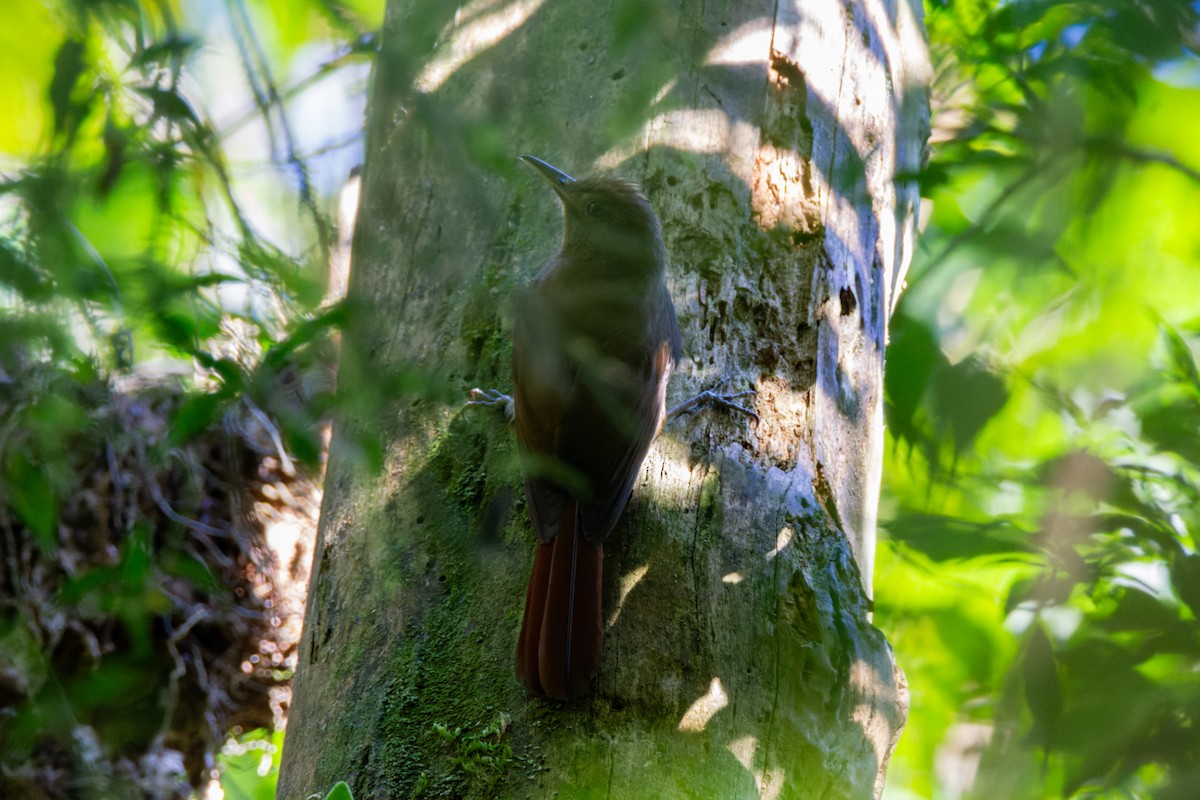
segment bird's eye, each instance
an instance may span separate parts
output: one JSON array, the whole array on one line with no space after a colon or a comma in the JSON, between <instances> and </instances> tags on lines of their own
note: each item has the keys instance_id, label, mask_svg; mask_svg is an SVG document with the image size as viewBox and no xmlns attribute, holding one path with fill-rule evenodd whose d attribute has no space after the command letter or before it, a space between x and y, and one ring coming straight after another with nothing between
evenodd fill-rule
<instances>
[{"instance_id":1,"label":"bird's eye","mask_svg":"<svg viewBox=\"0 0 1200 800\"><path fill-rule=\"evenodd\" d=\"M601 217L604 213L604 207L602 203L598 202L592 202L587 207L587 212L594 217Z\"/></svg>"}]
</instances>

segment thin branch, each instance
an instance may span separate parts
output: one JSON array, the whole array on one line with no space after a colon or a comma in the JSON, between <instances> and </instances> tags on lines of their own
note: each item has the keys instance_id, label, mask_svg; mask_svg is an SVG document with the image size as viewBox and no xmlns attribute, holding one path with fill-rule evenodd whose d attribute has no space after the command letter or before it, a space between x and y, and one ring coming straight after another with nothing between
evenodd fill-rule
<instances>
[{"instance_id":1,"label":"thin branch","mask_svg":"<svg viewBox=\"0 0 1200 800\"><path fill-rule=\"evenodd\" d=\"M294 136L288 119L284 102L272 77L268 61L254 30L244 0L228 0L241 24L235 36L248 77L257 69L264 86L258 89L252 77L251 82L264 119L269 121L271 107L277 108L279 125L284 141L286 162L296 175L301 202L313 219L321 247L323 260L327 261L332 244L329 226L317 204L308 174L307 164L299 156ZM252 48L255 64L251 63L247 47Z\"/></svg>"},{"instance_id":2,"label":"thin branch","mask_svg":"<svg viewBox=\"0 0 1200 800\"><path fill-rule=\"evenodd\" d=\"M1161 164L1179 172L1195 181L1200 182L1200 170L1182 163L1172 154L1164 152L1137 148L1123 141L1116 139L1104 137L1089 137L1084 140L1084 146L1093 151L1111 154L1130 161L1145 164Z\"/></svg>"}]
</instances>

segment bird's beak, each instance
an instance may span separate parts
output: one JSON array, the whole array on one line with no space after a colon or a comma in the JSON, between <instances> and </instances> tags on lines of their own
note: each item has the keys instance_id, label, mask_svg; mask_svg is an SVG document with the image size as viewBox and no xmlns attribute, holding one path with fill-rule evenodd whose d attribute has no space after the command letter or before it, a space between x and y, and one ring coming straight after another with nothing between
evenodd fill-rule
<instances>
[{"instance_id":1,"label":"bird's beak","mask_svg":"<svg viewBox=\"0 0 1200 800\"><path fill-rule=\"evenodd\" d=\"M576 181L574 178L548 163L532 155L524 154L519 156L519 160L526 164L551 186L562 201L566 201Z\"/></svg>"}]
</instances>

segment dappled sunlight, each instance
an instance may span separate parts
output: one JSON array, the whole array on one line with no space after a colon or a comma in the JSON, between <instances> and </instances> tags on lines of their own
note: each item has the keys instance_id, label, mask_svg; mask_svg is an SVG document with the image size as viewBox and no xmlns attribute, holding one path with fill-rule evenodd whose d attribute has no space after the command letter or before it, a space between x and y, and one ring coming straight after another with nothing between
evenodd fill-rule
<instances>
[{"instance_id":1,"label":"dappled sunlight","mask_svg":"<svg viewBox=\"0 0 1200 800\"><path fill-rule=\"evenodd\" d=\"M763 17L750 21L721 39L713 46L704 62L705 66L718 65L750 65L764 63L771 50L774 32L771 22Z\"/></svg>"},{"instance_id":2,"label":"dappled sunlight","mask_svg":"<svg viewBox=\"0 0 1200 800\"><path fill-rule=\"evenodd\" d=\"M607 627L612 628L619 618L625 602L631 592L641 581L650 569L647 563L634 568L621 577L619 596L614 608L607 621Z\"/></svg>"},{"instance_id":3,"label":"dappled sunlight","mask_svg":"<svg viewBox=\"0 0 1200 800\"><path fill-rule=\"evenodd\" d=\"M755 154L759 147L760 131L757 126L732 117L718 108L666 109L646 121L639 132L611 148L598 159L594 166L597 171L611 171L636 155L657 146L693 153L723 153L730 169L748 186L754 183L755 157L741 158L736 154ZM767 63L770 55L771 27L767 20L756 20L724 38L714 47L705 63L716 66ZM671 78L655 95L653 105L657 107L677 88L678 78Z\"/></svg>"},{"instance_id":4,"label":"dappled sunlight","mask_svg":"<svg viewBox=\"0 0 1200 800\"><path fill-rule=\"evenodd\" d=\"M888 760L892 743L891 731L895 729L897 721L891 717L895 707L880 703L880 690L881 680L886 684L887 676L879 675L879 667L859 658L851 665L848 679L851 695L861 698L851 713L851 719L862 728L864 741L873 748L876 764L885 764ZM901 702L907 707L907 686L900 675ZM907 715L902 713L901 720Z\"/></svg>"},{"instance_id":5,"label":"dappled sunlight","mask_svg":"<svg viewBox=\"0 0 1200 800\"><path fill-rule=\"evenodd\" d=\"M790 543L793 537L794 533L793 529L789 526L784 526L778 533L775 547L766 554L766 560L772 560L781 553Z\"/></svg>"},{"instance_id":6,"label":"dappled sunlight","mask_svg":"<svg viewBox=\"0 0 1200 800\"><path fill-rule=\"evenodd\" d=\"M686 447L675 438L664 432L657 437L642 470L639 480L639 485L650 481L654 484L658 502L668 502L673 509L688 509L693 508L696 500L694 493L696 476L689 462Z\"/></svg>"},{"instance_id":7,"label":"dappled sunlight","mask_svg":"<svg viewBox=\"0 0 1200 800\"><path fill-rule=\"evenodd\" d=\"M678 724L677 729L682 732L702 732L716 713L729 704L729 699L718 677L714 677L711 682L708 691L697 699L685 713Z\"/></svg>"},{"instance_id":8,"label":"dappled sunlight","mask_svg":"<svg viewBox=\"0 0 1200 800\"><path fill-rule=\"evenodd\" d=\"M753 736L745 736L729 743L726 748L744 768L753 775L762 800L773 800L781 796L785 783L785 771L780 768L774 768L763 771L755 768L755 758L758 747L758 739Z\"/></svg>"},{"instance_id":9,"label":"dappled sunlight","mask_svg":"<svg viewBox=\"0 0 1200 800\"><path fill-rule=\"evenodd\" d=\"M716 153L729 152L734 142L751 145L757 138L757 129L745 123L730 120L727 114L717 109L688 109L662 112L647 122L639 133L612 148L597 159L593 169L601 172L614 170L626 161L656 145L693 153ZM674 82L674 78L658 93L662 95L669 92Z\"/></svg>"},{"instance_id":10,"label":"dappled sunlight","mask_svg":"<svg viewBox=\"0 0 1200 800\"><path fill-rule=\"evenodd\" d=\"M454 30L447 35L435 58L430 59L414 83L418 91L429 93L437 90L458 70L487 48L494 46L523 24L544 4L545 0L518 0L504 5L493 0L479 0L459 10L455 17Z\"/></svg>"}]
</instances>

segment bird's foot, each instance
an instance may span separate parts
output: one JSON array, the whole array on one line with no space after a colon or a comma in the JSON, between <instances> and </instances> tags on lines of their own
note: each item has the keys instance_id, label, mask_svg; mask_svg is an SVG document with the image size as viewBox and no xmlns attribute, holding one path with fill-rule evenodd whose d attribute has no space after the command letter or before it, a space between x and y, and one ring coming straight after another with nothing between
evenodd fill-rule
<instances>
[{"instance_id":1,"label":"bird's foot","mask_svg":"<svg viewBox=\"0 0 1200 800\"><path fill-rule=\"evenodd\" d=\"M740 398L757 395L756 390L748 390L732 394L721 394L711 390L706 390L666 411L666 418L668 419L685 414L694 413L702 406L711 404L742 413L750 417L757 424L759 420L758 413L736 402Z\"/></svg>"},{"instance_id":2,"label":"bird's foot","mask_svg":"<svg viewBox=\"0 0 1200 800\"><path fill-rule=\"evenodd\" d=\"M468 393L471 399L465 405L472 406L495 408L500 408L509 420L514 419L514 401L511 396L494 389L488 389L472 388Z\"/></svg>"}]
</instances>

